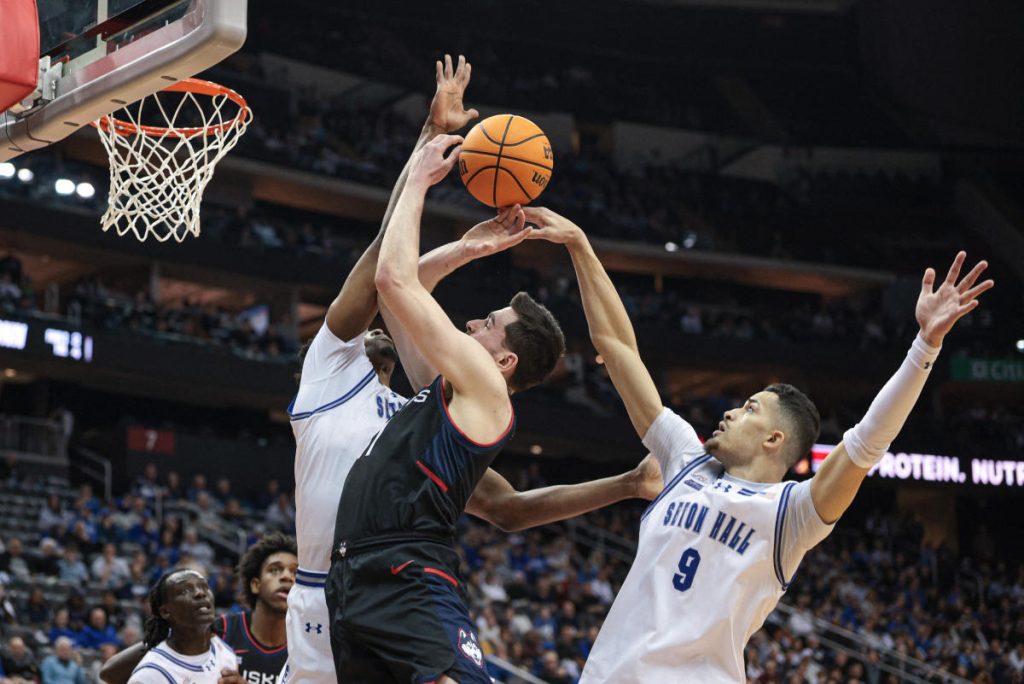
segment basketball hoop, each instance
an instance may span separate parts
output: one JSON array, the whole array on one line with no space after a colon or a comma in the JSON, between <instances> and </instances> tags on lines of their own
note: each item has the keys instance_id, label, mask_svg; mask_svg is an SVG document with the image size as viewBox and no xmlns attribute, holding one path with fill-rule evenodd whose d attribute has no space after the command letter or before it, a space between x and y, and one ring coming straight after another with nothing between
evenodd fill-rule
<instances>
[{"instance_id":1,"label":"basketball hoop","mask_svg":"<svg viewBox=\"0 0 1024 684\"><path fill-rule=\"evenodd\" d=\"M252 120L252 112L242 96L229 88L207 81L189 78L128 106L113 115L105 116L94 122L110 159L110 188L107 208L102 218L103 231L115 228L120 237L131 231L142 242L151 236L162 243L172 237L180 243L189 235L200 235L200 206L204 190L211 179L216 165L236 144ZM174 103L168 104L160 98L167 93L178 94ZM146 125L144 114L163 125Z\"/></svg>"}]
</instances>

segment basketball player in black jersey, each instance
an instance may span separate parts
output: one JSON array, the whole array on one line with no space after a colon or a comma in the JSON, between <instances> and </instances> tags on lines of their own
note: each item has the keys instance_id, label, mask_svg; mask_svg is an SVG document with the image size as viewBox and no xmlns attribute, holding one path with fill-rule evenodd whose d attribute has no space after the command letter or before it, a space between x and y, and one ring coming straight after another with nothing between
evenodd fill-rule
<instances>
[{"instance_id":1,"label":"basketball player in black jersey","mask_svg":"<svg viewBox=\"0 0 1024 684\"><path fill-rule=\"evenodd\" d=\"M508 306L469 323L466 332L459 331L420 282L418 272L420 219L427 189L443 178L457 161L458 149L445 158L444 151L463 140L456 136L440 136L412 156L406 182L382 241L375 279L381 308L393 337L413 342L401 354L404 365L434 368L437 377L406 404L372 441L355 463L343 489L335 529L335 550L326 588L331 615L331 639L339 683L490 682L466 603L453 542L456 521L481 477L513 431L515 420L509 395L541 383L564 352L564 337L552 313L521 292ZM527 231L522 209L512 210L513 231Z\"/></svg>"},{"instance_id":2,"label":"basketball player in black jersey","mask_svg":"<svg viewBox=\"0 0 1024 684\"><path fill-rule=\"evenodd\" d=\"M285 623L288 593L294 584L298 565L296 540L279 532L264 537L248 549L239 561L237 573L250 611L221 615L222 637L239 657L239 670L246 684L274 684L287 659Z\"/></svg>"},{"instance_id":3,"label":"basketball player in black jersey","mask_svg":"<svg viewBox=\"0 0 1024 684\"><path fill-rule=\"evenodd\" d=\"M288 592L294 584L298 561L295 539L277 532L266 536L250 547L240 560L237 571L245 598L250 609L239 613L222 614L213 624L213 628L238 656L239 673L245 684L274 684L287 659L285 624ZM144 645L140 642L109 658L100 671L100 679L108 684L126 684L131 674L146 652Z\"/></svg>"}]
</instances>

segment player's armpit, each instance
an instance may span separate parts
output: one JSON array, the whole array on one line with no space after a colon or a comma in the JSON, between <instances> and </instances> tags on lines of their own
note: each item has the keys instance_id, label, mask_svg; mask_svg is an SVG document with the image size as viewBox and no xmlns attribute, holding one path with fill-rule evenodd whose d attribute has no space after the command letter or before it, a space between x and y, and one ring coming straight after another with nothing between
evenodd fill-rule
<instances>
[{"instance_id":1,"label":"player's armpit","mask_svg":"<svg viewBox=\"0 0 1024 684\"><path fill-rule=\"evenodd\" d=\"M823 521L828 524L836 522L852 503L870 469L857 466L849 457L844 444L840 442L830 453L812 479L810 487L812 500L816 511Z\"/></svg>"},{"instance_id":2,"label":"player's armpit","mask_svg":"<svg viewBox=\"0 0 1024 684\"><path fill-rule=\"evenodd\" d=\"M143 643L139 642L117 653L105 662L100 669L99 678L106 684L126 684L129 680L133 671L138 665L145 654Z\"/></svg>"},{"instance_id":3,"label":"player's armpit","mask_svg":"<svg viewBox=\"0 0 1024 684\"><path fill-rule=\"evenodd\" d=\"M431 365L412 342L404 328L385 303L381 302L380 312L389 333L396 347L402 368L413 390L417 391L427 385L437 376L438 372Z\"/></svg>"}]
</instances>

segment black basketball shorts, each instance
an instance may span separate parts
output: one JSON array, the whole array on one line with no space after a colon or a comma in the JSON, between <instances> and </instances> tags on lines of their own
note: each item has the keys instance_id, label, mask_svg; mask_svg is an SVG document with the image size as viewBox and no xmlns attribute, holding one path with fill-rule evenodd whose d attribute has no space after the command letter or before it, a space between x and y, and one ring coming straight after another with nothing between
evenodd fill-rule
<instances>
[{"instance_id":1,"label":"black basketball shorts","mask_svg":"<svg viewBox=\"0 0 1024 684\"><path fill-rule=\"evenodd\" d=\"M330 637L338 680L347 684L378 684L389 682L404 684L430 684L447 675L463 684L491 684L473 623L468 615L466 595L457 574L458 557L450 547L431 542L406 542L339 556L336 552L325 588L330 615Z\"/></svg>"}]
</instances>

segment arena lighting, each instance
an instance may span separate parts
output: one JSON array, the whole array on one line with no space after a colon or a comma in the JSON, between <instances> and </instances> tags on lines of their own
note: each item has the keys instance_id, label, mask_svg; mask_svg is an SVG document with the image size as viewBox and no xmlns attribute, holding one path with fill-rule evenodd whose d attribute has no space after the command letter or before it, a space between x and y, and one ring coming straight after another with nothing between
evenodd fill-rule
<instances>
[{"instance_id":1,"label":"arena lighting","mask_svg":"<svg viewBox=\"0 0 1024 684\"><path fill-rule=\"evenodd\" d=\"M1024 353L1024 339L1018 339L1015 344L1016 350L1019 352Z\"/></svg>"},{"instance_id":2,"label":"arena lighting","mask_svg":"<svg viewBox=\"0 0 1024 684\"><path fill-rule=\"evenodd\" d=\"M55 180L54 189L57 194L63 196L73 195L75 191L75 183L69 179L63 178Z\"/></svg>"},{"instance_id":3,"label":"arena lighting","mask_svg":"<svg viewBox=\"0 0 1024 684\"><path fill-rule=\"evenodd\" d=\"M33 181L35 176L33 170L26 168L22 168L17 171L17 176L20 181L27 183Z\"/></svg>"},{"instance_id":4,"label":"arena lighting","mask_svg":"<svg viewBox=\"0 0 1024 684\"><path fill-rule=\"evenodd\" d=\"M16 172L16 168L12 163L8 162L0 163L0 178L9 179L15 176Z\"/></svg>"},{"instance_id":5,"label":"arena lighting","mask_svg":"<svg viewBox=\"0 0 1024 684\"><path fill-rule=\"evenodd\" d=\"M95 196L95 188L90 182L81 182L76 187L76 191L79 197L85 199L89 199Z\"/></svg>"},{"instance_id":6,"label":"arena lighting","mask_svg":"<svg viewBox=\"0 0 1024 684\"><path fill-rule=\"evenodd\" d=\"M539 455L543 453L543 448L540 444L535 444L530 447L530 453L533 455Z\"/></svg>"},{"instance_id":7,"label":"arena lighting","mask_svg":"<svg viewBox=\"0 0 1024 684\"><path fill-rule=\"evenodd\" d=\"M689 231L683 241L683 246L687 249L691 249L695 246L697 241L697 237L695 233Z\"/></svg>"},{"instance_id":8,"label":"arena lighting","mask_svg":"<svg viewBox=\"0 0 1024 684\"><path fill-rule=\"evenodd\" d=\"M6 378L13 378L17 376L17 370L12 368L5 368L2 375Z\"/></svg>"},{"instance_id":9,"label":"arena lighting","mask_svg":"<svg viewBox=\"0 0 1024 684\"><path fill-rule=\"evenodd\" d=\"M887 453L879 464L868 473L870 477L897 481L943 483L958 485L1001 486L1006 487L1024 487L1024 461L1004 459L987 459L914 453ZM834 446L818 444L812 448L812 470L816 472Z\"/></svg>"},{"instance_id":10,"label":"arena lighting","mask_svg":"<svg viewBox=\"0 0 1024 684\"><path fill-rule=\"evenodd\" d=\"M676 243L672 242L667 242L664 246L665 250L669 252L674 252L678 251L679 247Z\"/></svg>"}]
</instances>

